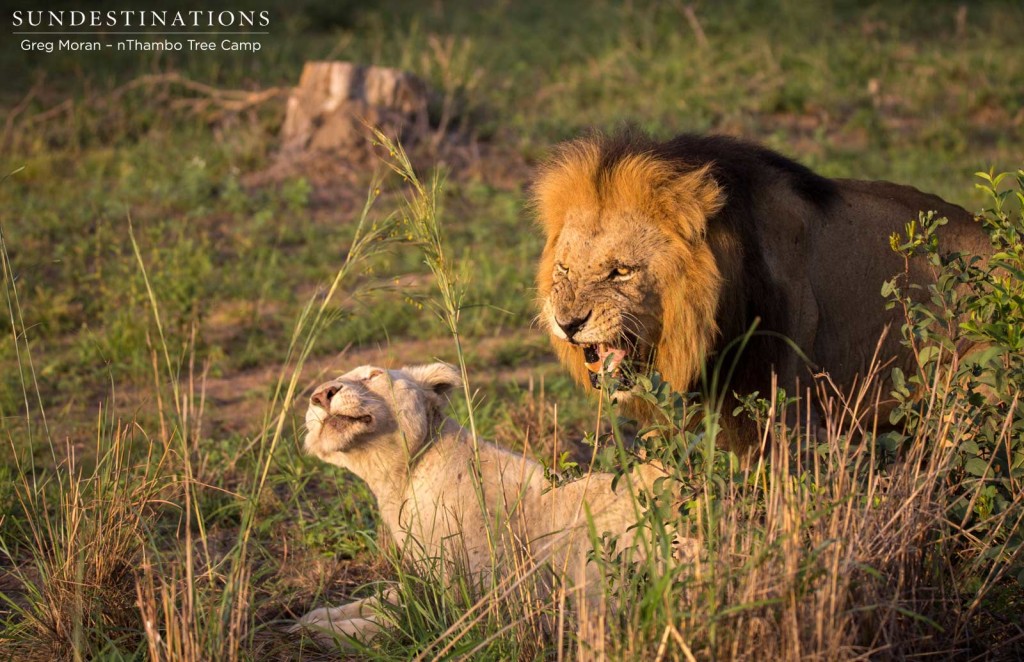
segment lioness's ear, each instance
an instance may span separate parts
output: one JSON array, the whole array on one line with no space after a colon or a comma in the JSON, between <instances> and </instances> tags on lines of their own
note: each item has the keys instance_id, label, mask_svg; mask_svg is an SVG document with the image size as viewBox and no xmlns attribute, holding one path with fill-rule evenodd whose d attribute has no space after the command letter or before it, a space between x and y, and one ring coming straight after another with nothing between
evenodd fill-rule
<instances>
[{"instance_id":1,"label":"lioness's ear","mask_svg":"<svg viewBox=\"0 0 1024 662\"><path fill-rule=\"evenodd\" d=\"M461 375L455 367L443 362L439 362L431 364L406 367L402 369L425 389L439 395L445 395L462 385Z\"/></svg>"}]
</instances>

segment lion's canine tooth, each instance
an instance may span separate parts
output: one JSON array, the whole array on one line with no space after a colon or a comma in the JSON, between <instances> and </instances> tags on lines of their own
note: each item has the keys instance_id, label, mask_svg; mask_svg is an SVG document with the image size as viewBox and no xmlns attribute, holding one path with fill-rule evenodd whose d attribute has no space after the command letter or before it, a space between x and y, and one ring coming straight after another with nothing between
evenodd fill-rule
<instances>
[{"instance_id":1,"label":"lion's canine tooth","mask_svg":"<svg viewBox=\"0 0 1024 662\"><path fill-rule=\"evenodd\" d=\"M602 361L601 354L597 346L593 345L586 345L583 349L584 362L588 370L593 373L600 373L602 368Z\"/></svg>"}]
</instances>

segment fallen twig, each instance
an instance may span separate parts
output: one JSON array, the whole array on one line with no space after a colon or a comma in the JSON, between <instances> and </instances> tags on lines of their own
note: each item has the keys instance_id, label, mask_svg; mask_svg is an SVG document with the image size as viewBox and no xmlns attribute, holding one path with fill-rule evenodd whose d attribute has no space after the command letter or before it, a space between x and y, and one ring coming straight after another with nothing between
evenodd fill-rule
<instances>
[{"instance_id":1,"label":"fallen twig","mask_svg":"<svg viewBox=\"0 0 1024 662\"><path fill-rule=\"evenodd\" d=\"M212 112L211 123L221 120L225 115L241 113L289 93L291 87L273 87L254 91L223 89L190 79L175 71L161 74L146 74L115 88L101 97L89 100L85 105L91 109L102 111L113 108L126 94L139 89L164 89L161 99L172 109L183 109L198 113ZM35 97L40 87L39 82L9 114L4 131L4 146L17 130L46 123L71 113L75 108L75 101L69 98L50 108L26 117L16 123L17 118ZM168 91L175 86L199 96L193 98L183 97L174 98Z\"/></svg>"}]
</instances>

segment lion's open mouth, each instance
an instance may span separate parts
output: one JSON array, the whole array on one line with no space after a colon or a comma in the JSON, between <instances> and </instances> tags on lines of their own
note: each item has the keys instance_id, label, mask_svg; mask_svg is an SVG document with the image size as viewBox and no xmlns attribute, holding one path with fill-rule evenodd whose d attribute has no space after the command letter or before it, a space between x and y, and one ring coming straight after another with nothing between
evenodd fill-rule
<instances>
[{"instance_id":1,"label":"lion's open mouth","mask_svg":"<svg viewBox=\"0 0 1024 662\"><path fill-rule=\"evenodd\" d=\"M601 388L601 376L608 376L619 380L620 387L629 388L631 381L622 370L630 353L628 349L619 348L605 343L599 343L595 345L584 345L583 349L585 365L590 372L589 377L593 388Z\"/></svg>"}]
</instances>

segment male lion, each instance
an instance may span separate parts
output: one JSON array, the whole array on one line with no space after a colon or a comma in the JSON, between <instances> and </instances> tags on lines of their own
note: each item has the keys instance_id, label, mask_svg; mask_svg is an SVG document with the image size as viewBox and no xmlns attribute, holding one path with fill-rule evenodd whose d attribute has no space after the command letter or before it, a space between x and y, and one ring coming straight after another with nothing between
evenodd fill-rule
<instances>
[{"instance_id":1,"label":"male lion","mask_svg":"<svg viewBox=\"0 0 1024 662\"><path fill-rule=\"evenodd\" d=\"M696 390L703 366L759 320L758 333L744 349L728 389L737 393L770 392L771 372L792 396L799 377L809 377L804 360L779 337L790 338L810 360L812 369L828 372L836 385L847 386L866 369L886 325L897 318L885 309L879 292L883 282L903 270L902 260L888 247L888 237L927 210L950 219L941 234L942 251L989 252L986 235L964 209L913 188L880 181L830 180L764 147L727 137L683 135L661 143L630 129L615 136L593 135L562 144L540 169L533 188L534 204L547 238L537 274L541 314L559 358L579 383L598 385L598 375L608 370L619 375L626 390L630 372L654 367L678 390ZM726 419L726 445L749 449L753 432L737 419ZM635 417L648 418L645 407L622 390L617 397ZM880 351L882 361L899 354L898 334L889 334ZM910 264L910 280L920 283L930 279L925 263Z\"/></svg>"},{"instance_id":2,"label":"male lion","mask_svg":"<svg viewBox=\"0 0 1024 662\"><path fill-rule=\"evenodd\" d=\"M575 588L591 604L601 599L603 582L598 568L585 555L592 547L587 527L599 538L606 532L618 535L619 549L635 551L634 560L643 558L642 549L633 546L639 509L630 492L649 486L662 472L649 464L624 477L617 491L612 486L612 474L595 474L552 489L539 463L481 440L475 450L470 433L444 414L446 393L460 384L459 373L444 363L393 370L362 366L316 388L306 414L306 451L328 462L348 469L366 481L378 502L381 518L404 559L416 569L444 558L446 578L453 568L468 572L473 580L508 578L513 569L520 573L534 572L541 563L564 572ZM368 640L380 631L379 598L369 598L334 608L317 608L301 618L295 628L309 627L323 635L340 634ZM676 541L678 553L692 554L693 541ZM397 591L389 590L381 599L396 602Z\"/></svg>"}]
</instances>

